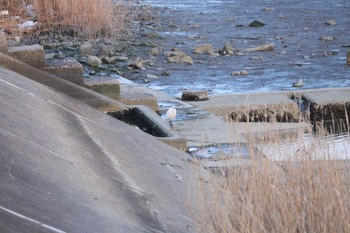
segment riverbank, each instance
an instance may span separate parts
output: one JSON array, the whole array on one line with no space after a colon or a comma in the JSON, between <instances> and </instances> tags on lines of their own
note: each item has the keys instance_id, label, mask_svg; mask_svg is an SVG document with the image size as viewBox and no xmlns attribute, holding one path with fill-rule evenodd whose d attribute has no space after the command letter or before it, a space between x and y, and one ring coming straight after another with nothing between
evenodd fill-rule
<instances>
[{"instance_id":1,"label":"riverbank","mask_svg":"<svg viewBox=\"0 0 350 233\"><path fill-rule=\"evenodd\" d=\"M134 4L130 9L135 16L128 33L117 38L82 39L60 34L54 30L45 35L16 38L9 36L9 46L38 43L44 46L47 53L47 59L74 59L84 65L84 78L113 77L121 76L173 96L179 97L182 91L188 89L201 89L208 90L210 95L253 92L292 91L307 89L339 87L350 87L350 80L348 74L350 68L346 63L346 54L350 49L350 44L346 31L350 26L348 20L350 9L350 3L339 0L328 3L321 1L302 2L298 0L261 3L255 0L243 1L195 1L197 0L170 2L161 0L157 1L144 0ZM99 66L88 65L88 55L96 56L102 61ZM80 54L81 46L88 41L92 46L90 54ZM299 79L303 80L303 87L291 87ZM268 48L258 50L262 46Z\"/></svg>"},{"instance_id":2,"label":"riverbank","mask_svg":"<svg viewBox=\"0 0 350 233\"><path fill-rule=\"evenodd\" d=\"M240 92L298 91L291 85L301 78L305 81L302 89L308 89L350 86L350 82L348 78L349 67L346 63L346 53L350 48L350 43L346 31L350 26L348 21L350 9L350 3L339 0L328 3L321 1L315 1L305 2L297 0L289 1L259 2L254 0L244 1L178 1L174 2L162 1L140 1L146 13L152 17L144 17L145 21L140 21L140 40L145 46L138 55L145 64L142 69L136 69L125 73L125 77L136 81L140 83L145 82L147 86L178 97L184 89L203 89L208 90L210 94L230 94ZM192 62L171 62L166 52L172 50L180 51L192 58ZM274 49L266 51L248 52L244 50L265 44L274 44ZM226 45L232 46L233 54L219 55L219 51ZM195 49L202 45L210 45L213 50L196 53ZM254 27L248 26L256 20L264 24L260 27ZM146 77L152 75L150 79Z\"/></svg>"}]
</instances>

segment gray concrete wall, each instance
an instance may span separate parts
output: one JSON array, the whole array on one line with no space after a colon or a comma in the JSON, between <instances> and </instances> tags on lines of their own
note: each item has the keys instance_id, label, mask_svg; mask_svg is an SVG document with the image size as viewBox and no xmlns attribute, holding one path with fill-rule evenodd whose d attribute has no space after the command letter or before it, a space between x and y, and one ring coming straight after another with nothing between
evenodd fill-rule
<instances>
[{"instance_id":1,"label":"gray concrete wall","mask_svg":"<svg viewBox=\"0 0 350 233\"><path fill-rule=\"evenodd\" d=\"M166 145L155 138L94 109L68 96L6 69L0 68L0 162L0 232L7 232L193 232L194 228L189 211L186 205L189 201L188 193L192 193L189 183L194 178L190 172L193 165L187 161L189 155Z\"/></svg>"},{"instance_id":2,"label":"gray concrete wall","mask_svg":"<svg viewBox=\"0 0 350 233\"><path fill-rule=\"evenodd\" d=\"M19 74L26 76L28 78L47 86L63 93L88 105L95 108L105 112L110 111L116 111L121 110L126 108L125 105L111 99L95 92L79 86L53 75L29 65L12 57L2 53L0 53L0 64L5 68L14 71Z\"/></svg>"}]
</instances>

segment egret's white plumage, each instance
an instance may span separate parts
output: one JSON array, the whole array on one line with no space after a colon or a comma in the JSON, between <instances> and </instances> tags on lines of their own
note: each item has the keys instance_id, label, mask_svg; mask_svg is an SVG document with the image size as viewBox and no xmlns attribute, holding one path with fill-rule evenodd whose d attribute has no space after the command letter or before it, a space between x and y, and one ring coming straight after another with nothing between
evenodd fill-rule
<instances>
[{"instance_id":1,"label":"egret's white plumage","mask_svg":"<svg viewBox=\"0 0 350 233\"><path fill-rule=\"evenodd\" d=\"M162 116L164 120L165 120L169 122L169 126L172 130L173 128L172 120L176 117L177 112L175 106L173 106L169 108L166 113Z\"/></svg>"}]
</instances>

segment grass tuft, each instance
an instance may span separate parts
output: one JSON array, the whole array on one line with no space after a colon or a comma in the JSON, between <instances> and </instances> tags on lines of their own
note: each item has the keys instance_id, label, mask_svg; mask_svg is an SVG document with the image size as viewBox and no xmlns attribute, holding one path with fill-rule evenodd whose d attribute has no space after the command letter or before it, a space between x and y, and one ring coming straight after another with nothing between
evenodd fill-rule
<instances>
[{"instance_id":1,"label":"grass tuft","mask_svg":"<svg viewBox=\"0 0 350 233\"><path fill-rule=\"evenodd\" d=\"M327 151L332 150L330 145L329 150L323 150L324 158L319 155L316 148L306 147L302 154L292 160L275 162L266 157L251 158L248 164L234 164L228 168L223 168L215 173L210 173L205 183L201 180L194 184L198 191L195 195L196 199L191 205L195 218L198 232L241 232L264 233L279 232L294 233L329 232L350 232L350 164L349 160L329 160ZM329 144L329 141L321 141L318 145ZM343 153L350 153L348 150Z\"/></svg>"},{"instance_id":2,"label":"grass tuft","mask_svg":"<svg viewBox=\"0 0 350 233\"><path fill-rule=\"evenodd\" d=\"M0 10L9 10L11 16L21 16L22 21L34 19L28 17L25 6L32 5L35 16L34 18L39 24L39 31L49 31L53 29L79 36L96 38L101 36L105 37L120 36L123 32L130 21L132 16L131 11L131 7L126 1L100 0L29 0L25 1L19 0L5 0L0 5Z\"/></svg>"}]
</instances>

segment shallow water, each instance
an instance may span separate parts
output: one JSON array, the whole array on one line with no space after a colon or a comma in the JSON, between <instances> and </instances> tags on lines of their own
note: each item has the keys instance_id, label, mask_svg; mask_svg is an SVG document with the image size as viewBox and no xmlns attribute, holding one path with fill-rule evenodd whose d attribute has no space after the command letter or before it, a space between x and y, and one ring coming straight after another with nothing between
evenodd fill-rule
<instances>
[{"instance_id":1,"label":"shallow water","mask_svg":"<svg viewBox=\"0 0 350 233\"><path fill-rule=\"evenodd\" d=\"M274 144L266 144L256 145L256 147L253 151L248 149L250 147L246 145L223 144L217 145L212 145L200 148L196 147L189 147L189 153L193 156L200 159L219 160L248 159L257 155L266 157L274 161L296 161L308 159L317 160L346 160L350 159L350 135L339 135L322 138L311 136L313 135L304 135L303 137L298 139L293 142Z\"/></svg>"},{"instance_id":2,"label":"shallow water","mask_svg":"<svg viewBox=\"0 0 350 233\"><path fill-rule=\"evenodd\" d=\"M305 159L307 158L315 160L346 160L350 159L350 135L338 135L327 137L322 138L314 137L311 135L305 135L304 137L299 139L292 143L279 144L275 145L263 145L259 146L259 150L267 157L274 161L296 161L300 159Z\"/></svg>"},{"instance_id":3,"label":"shallow water","mask_svg":"<svg viewBox=\"0 0 350 233\"><path fill-rule=\"evenodd\" d=\"M159 11L158 22L160 26L154 29L165 37L159 41L165 51L175 47L187 53L194 59L195 65L164 63L164 56L158 56L155 62L158 69L139 71L138 78L150 73L157 75L159 78L150 82L147 86L175 96L180 96L182 91L188 89L206 89L211 94L227 94L241 92L262 92L286 90L298 90L291 85L301 77L304 81L304 89L339 87L350 87L350 66L346 65L346 52L350 50L349 30L350 26L350 1L343 0L321 1L282 0L272 1L242 0L231 1L191 0L172 1L164 0L147 0L140 3L158 7ZM227 56L211 57L207 55L197 55L193 53L194 46L210 43L217 52L226 42L236 49L250 48L267 43L275 43L275 51L246 53L242 56ZM266 26L259 28L252 28L247 25L254 20L264 22ZM244 69L248 71L248 76L231 76L232 71L241 71ZM169 77L162 77L159 70L168 70L173 74ZM333 36L335 40L327 42L320 40L320 36ZM325 25L326 20L335 19L337 24L333 26ZM264 11L263 8L274 8L270 11Z\"/></svg>"},{"instance_id":4,"label":"shallow water","mask_svg":"<svg viewBox=\"0 0 350 233\"><path fill-rule=\"evenodd\" d=\"M189 149L189 153L193 156L199 159L212 159L216 160L220 159L220 160L241 159L249 159L250 154L248 149L246 145L219 144L221 145L212 145L201 148L195 147L190 147Z\"/></svg>"}]
</instances>

